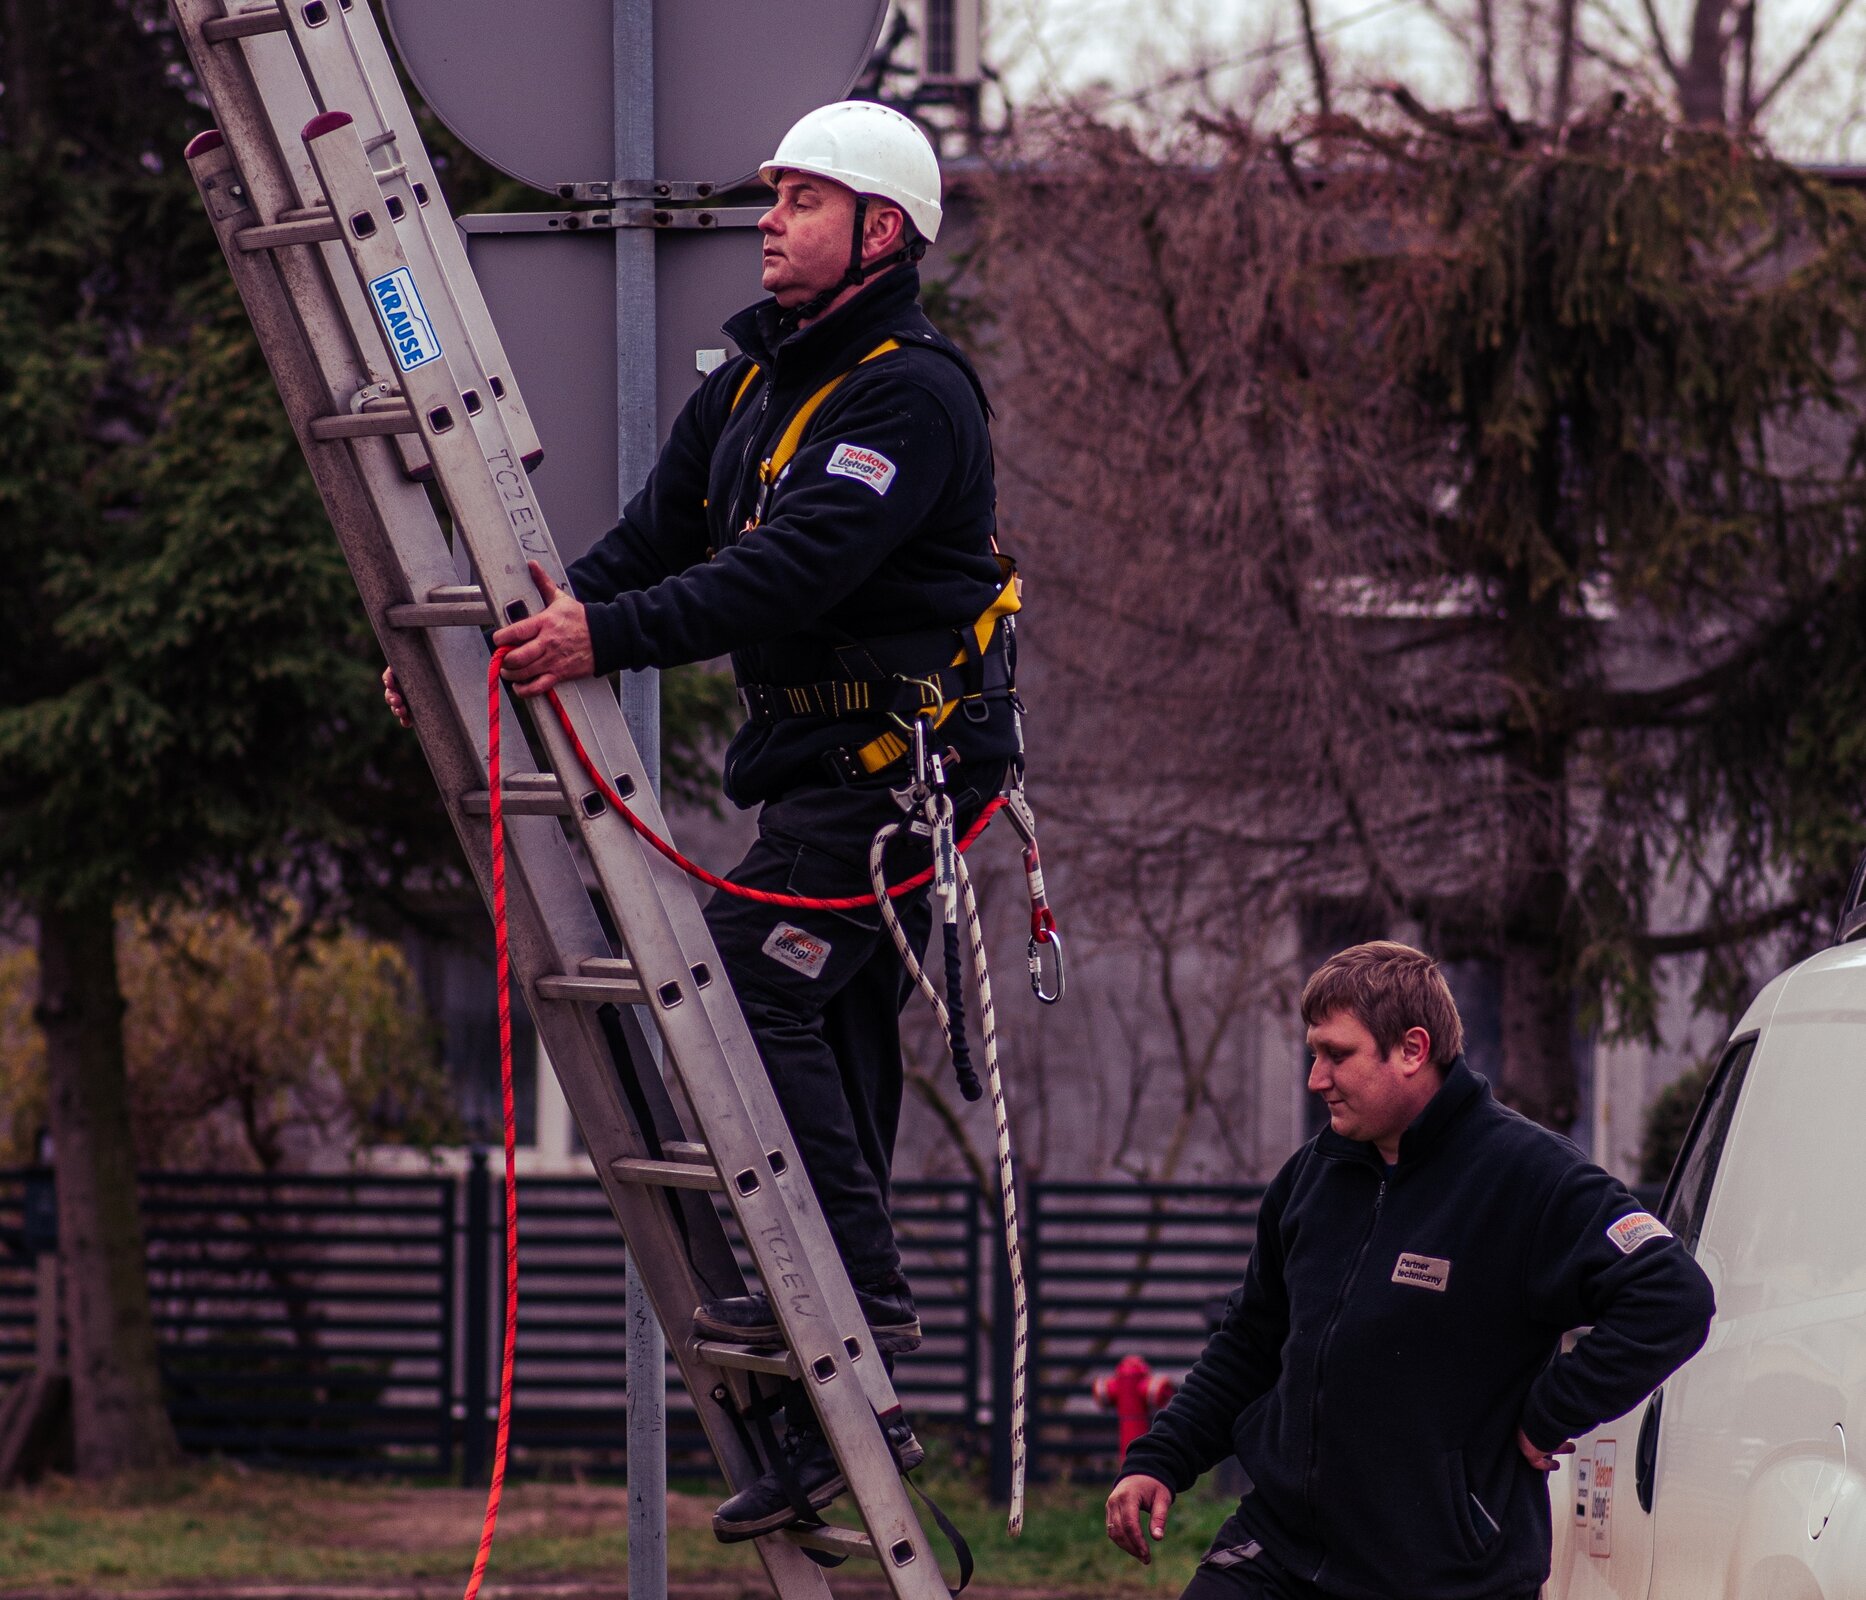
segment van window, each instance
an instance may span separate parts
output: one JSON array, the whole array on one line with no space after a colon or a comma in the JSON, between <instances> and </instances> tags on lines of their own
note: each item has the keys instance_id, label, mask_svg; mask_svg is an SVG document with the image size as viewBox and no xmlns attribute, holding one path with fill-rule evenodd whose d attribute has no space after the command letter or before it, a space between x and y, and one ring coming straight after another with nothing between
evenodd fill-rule
<instances>
[{"instance_id":1,"label":"van window","mask_svg":"<svg viewBox=\"0 0 1866 1600\"><path fill-rule=\"evenodd\" d=\"M1695 1253L1718 1168L1757 1039L1754 1035L1731 1044L1714 1074L1694 1119L1685 1145L1669 1179L1661 1207L1661 1218L1685 1247Z\"/></svg>"}]
</instances>

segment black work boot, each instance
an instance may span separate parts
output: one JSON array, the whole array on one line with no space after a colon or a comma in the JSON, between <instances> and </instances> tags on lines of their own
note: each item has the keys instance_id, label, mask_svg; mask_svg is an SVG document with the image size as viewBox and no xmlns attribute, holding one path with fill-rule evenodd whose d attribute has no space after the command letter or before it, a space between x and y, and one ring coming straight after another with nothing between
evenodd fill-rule
<instances>
[{"instance_id":1,"label":"black work boot","mask_svg":"<svg viewBox=\"0 0 1866 1600\"><path fill-rule=\"evenodd\" d=\"M766 1294L759 1292L704 1302L694 1313L694 1331L702 1338L773 1350L783 1348L783 1339ZM904 1279L896 1278L891 1285L872 1287L855 1286L857 1305L868 1323L878 1354L901 1354L917 1349L922 1341L922 1330L910 1289Z\"/></svg>"},{"instance_id":2,"label":"black work boot","mask_svg":"<svg viewBox=\"0 0 1866 1600\"><path fill-rule=\"evenodd\" d=\"M793 1499L793 1493L814 1512L826 1507L847 1488L847 1481L824 1435L815 1428L792 1427L780 1444L781 1466L768 1471L719 1506L712 1521L716 1537L722 1542L741 1542L794 1525L817 1520L806 1516ZM903 1474L920 1465L925 1452L904 1418L883 1430ZM787 1474L791 1481L788 1491L783 1476Z\"/></svg>"}]
</instances>

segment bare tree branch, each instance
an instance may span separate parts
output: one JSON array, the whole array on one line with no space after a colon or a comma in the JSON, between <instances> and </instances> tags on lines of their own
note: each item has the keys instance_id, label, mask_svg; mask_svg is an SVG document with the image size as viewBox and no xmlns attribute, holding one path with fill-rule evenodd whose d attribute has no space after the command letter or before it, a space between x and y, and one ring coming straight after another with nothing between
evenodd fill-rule
<instances>
[{"instance_id":1,"label":"bare tree branch","mask_svg":"<svg viewBox=\"0 0 1866 1600\"><path fill-rule=\"evenodd\" d=\"M1851 8L1855 0L1835 0L1831 6L1769 85L1755 100L1751 118L1761 115L1785 86L1803 69ZM1753 33L1753 1L1745 8L1751 15L1750 25Z\"/></svg>"},{"instance_id":2,"label":"bare tree branch","mask_svg":"<svg viewBox=\"0 0 1866 1600\"><path fill-rule=\"evenodd\" d=\"M1318 112L1325 118L1332 116L1332 103L1328 68L1317 32L1312 0L1297 0L1305 48Z\"/></svg>"}]
</instances>

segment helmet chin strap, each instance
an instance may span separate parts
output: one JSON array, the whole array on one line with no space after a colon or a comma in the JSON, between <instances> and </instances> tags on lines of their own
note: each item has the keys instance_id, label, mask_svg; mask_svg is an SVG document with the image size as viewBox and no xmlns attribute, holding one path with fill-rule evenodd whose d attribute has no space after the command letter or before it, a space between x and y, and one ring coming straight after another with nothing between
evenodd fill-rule
<instances>
[{"instance_id":1,"label":"helmet chin strap","mask_svg":"<svg viewBox=\"0 0 1866 1600\"><path fill-rule=\"evenodd\" d=\"M871 264L863 264L863 245L868 204L868 196L856 194L849 263L840 279L808 300L782 314L782 326L793 329L824 314L835 300L846 288L864 283L869 277L900 263L920 260L925 254L926 242L918 237Z\"/></svg>"}]
</instances>

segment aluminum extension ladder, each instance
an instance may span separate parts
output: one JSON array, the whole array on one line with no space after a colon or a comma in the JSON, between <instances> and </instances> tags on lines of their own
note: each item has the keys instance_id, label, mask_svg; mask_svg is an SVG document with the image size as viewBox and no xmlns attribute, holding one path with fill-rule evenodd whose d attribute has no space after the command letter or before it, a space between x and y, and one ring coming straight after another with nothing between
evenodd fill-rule
<instances>
[{"instance_id":1,"label":"aluminum extension ladder","mask_svg":"<svg viewBox=\"0 0 1866 1600\"><path fill-rule=\"evenodd\" d=\"M193 140L186 157L382 647L412 709L424 751L483 893L491 894L484 629L539 604L525 564L535 558L561 583L564 573L527 477L540 447L366 0L169 0L217 127ZM765 1470L740 1418L757 1384L788 1376L808 1389L867 1531L795 1528L754 1541L781 1600L814 1600L831 1592L814 1554L874 1558L900 1600L947 1600L948 1591L882 1429L901 1411L687 880L645 845L588 781L549 710L531 720L549 769L535 769L509 698L502 709L510 954L522 990L715 1454L734 1490ZM775 1308L788 1351L762 1353L694 1338L691 1315L702 1298L743 1292L743 1280L710 1198L723 1191ZM665 826L613 692L588 679L558 692L587 750L639 816L665 837ZM651 1015L685 1104L683 1117L649 1053L641 1014ZM436 485L476 582L465 583L423 481ZM622 947L605 935L571 839L580 841Z\"/></svg>"}]
</instances>

